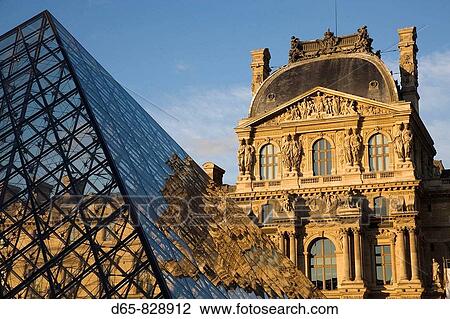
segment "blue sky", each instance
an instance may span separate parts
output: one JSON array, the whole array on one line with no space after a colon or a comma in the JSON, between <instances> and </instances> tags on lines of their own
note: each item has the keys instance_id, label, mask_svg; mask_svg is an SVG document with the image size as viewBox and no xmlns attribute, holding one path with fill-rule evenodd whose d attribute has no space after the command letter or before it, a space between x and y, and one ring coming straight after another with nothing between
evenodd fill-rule
<instances>
[{"instance_id":1,"label":"blue sky","mask_svg":"<svg viewBox=\"0 0 450 319\"><path fill-rule=\"evenodd\" d=\"M164 113L147 101L135 96L152 116L200 163L211 160L228 170L224 181L234 183L236 175L235 149L237 144L233 129L239 119L246 116L250 99L250 50L269 46L272 56L271 65L277 67L286 63L290 36L295 35L302 39L318 39L329 26L334 31L334 0L304 1L257 1L239 0L215 1L211 0L169 1L78 0L74 1L28 0L0 0L0 33L4 33L16 25L47 8L119 82L161 108ZM450 137L447 131L450 118L450 36L450 1L368 1L338 0L338 34L354 33L360 25L367 25L375 48L384 51L396 49L398 28L414 25L418 27L419 63L419 76L421 100L421 114L435 141L438 152L437 158L443 158L446 166L450 166ZM394 73L398 71L397 64L398 52L383 53L383 58Z\"/></svg>"}]
</instances>

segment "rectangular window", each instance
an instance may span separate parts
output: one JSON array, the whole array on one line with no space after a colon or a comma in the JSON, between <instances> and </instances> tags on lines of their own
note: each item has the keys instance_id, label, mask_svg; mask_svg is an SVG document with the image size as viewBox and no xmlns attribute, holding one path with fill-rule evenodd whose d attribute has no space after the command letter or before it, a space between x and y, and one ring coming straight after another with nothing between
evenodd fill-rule
<instances>
[{"instance_id":1,"label":"rectangular window","mask_svg":"<svg viewBox=\"0 0 450 319\"><path fill-rule=\"evenodd\" d=\"M379 196L381 197L376 197L374 200L374 212L376 216L387 216L388 214L388 203L386 198Z\"/></svg>"},{"instance_id":2,"label":"rectangular window","mask_svg":"<svg viewBox=\"0 0 450 319\"><path fill-rule=\"evenodd\" d=\"M390 247L389 245L377 245L374 247L375 257L375 261L376 283L378 285L387 285L392 283L392 267Z\"/></svg>"},{"instance_id":3,"label":"rectangular window","mask_svg":"<svg viewBox=\"0 0 450 319\"><path fill-rule=\"evenodd\" d=\"M268 223L272 222L273 218L273 206L270 204L266 204L262 206L262 211L261 222L264 223Z\"/></svg>"}]
</instances>

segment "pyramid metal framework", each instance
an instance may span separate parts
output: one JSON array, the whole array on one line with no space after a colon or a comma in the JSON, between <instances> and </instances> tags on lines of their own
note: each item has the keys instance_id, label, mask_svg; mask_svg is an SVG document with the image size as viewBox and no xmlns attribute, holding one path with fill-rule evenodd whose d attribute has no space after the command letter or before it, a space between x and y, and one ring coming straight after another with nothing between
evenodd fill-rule
<instances>
[{"instance_id":1,"label":"pyramid metal framework","mask_svg":"<svg viewBox=\"0 0 450 319\"><path fill-rule=\"evenodd\" d=\"M238 216L236 224L225 223L215 217L224 202L207 199L208 194L215 194L206 175L152 118L95 60L47 10L0 36L0 298L186 298L323 297L304 276L292 265L242 212L234 210L231 215ZM202 218L194 218L181 200L189 201L195 212L203 212Z\"/></svg>"},{"instance_id":2,"label":"pyramid metal framework","mask_svg":"<svg viewBox=\"0 0 450 319\"><path fill-rule=\"evenodd\" d=\"M187 155L163 130L46 10L0 38L0 241L0 298L26 297L72 298L77 297L97 298L108 297L227 297L206 279L189 280L177 278L162 272L156 260L178 260L182 254L153 222L155 211L148 202L149 195L158 195L170 170L165 161L175 154L183 158Z\"/></svg>"}]
</instances>

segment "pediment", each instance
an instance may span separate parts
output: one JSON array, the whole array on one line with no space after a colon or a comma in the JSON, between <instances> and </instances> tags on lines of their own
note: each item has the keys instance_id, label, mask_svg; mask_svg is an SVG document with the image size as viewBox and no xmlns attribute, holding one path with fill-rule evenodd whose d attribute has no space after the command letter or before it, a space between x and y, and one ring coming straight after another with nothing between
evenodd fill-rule
<instances>
[{"instance_id":1,"label":"pediment","mask_svg":"<svg viewBox=\"0 0 450 319\"><path fill-rule=\"evenodd\" d=\"M389 104L321 87L316 87L286 103L256 117L250 118L240 123L238 127L241 128L259 125L276 126L284 122L312 120L320 120L338 117L345 117L358 115L363 117L377 115L392 114L410 109L409 103L403 103Z\"/></svg>"}]
</instances>

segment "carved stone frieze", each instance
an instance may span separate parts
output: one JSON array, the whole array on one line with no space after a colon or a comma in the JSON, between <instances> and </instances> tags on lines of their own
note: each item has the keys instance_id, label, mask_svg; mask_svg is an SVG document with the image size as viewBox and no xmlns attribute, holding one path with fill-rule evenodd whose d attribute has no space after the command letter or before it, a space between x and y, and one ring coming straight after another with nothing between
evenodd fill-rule
<instances>
[{"instance_id":1,"label":"carved stone frieze","mask_svg":"<svg viewBox=\"0 0 450 319\"><path fill-rule=\"evenodd\" d=\"M277 126L284 122L304 120L323 119L338 116L347 116L356 115L365 116L385 114L389 114L391 111L379 107L344 97L325 93L319 91L298 101L288 106L275 116L264 121L260 126Z\"/></svg>"}]
</instances>

